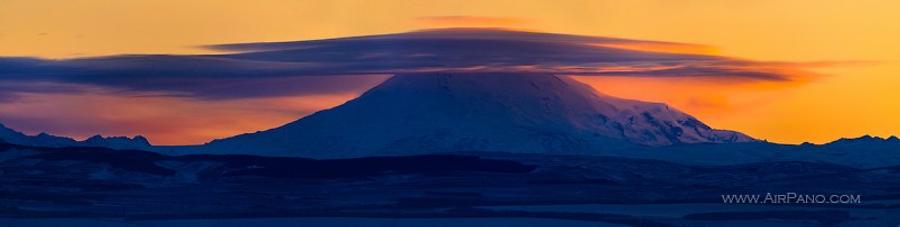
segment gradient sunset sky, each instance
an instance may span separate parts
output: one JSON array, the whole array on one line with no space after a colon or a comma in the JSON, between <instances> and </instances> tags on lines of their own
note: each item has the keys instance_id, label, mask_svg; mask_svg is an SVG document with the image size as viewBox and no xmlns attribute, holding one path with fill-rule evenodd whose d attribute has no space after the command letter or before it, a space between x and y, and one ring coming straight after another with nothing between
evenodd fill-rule
<instances>
[{"instance_id":1,"label":"gradient sunset sky","mask_svg":"<svg viewBox=\"0 0 900 227\"><path fill-rule=\"evenodd\" d=\"M453 27L484 27L694 44L690 45L630 45L623 48L690 54L721 56L755 62L754 67L798 75L785 81L726 79L711 77L633 77L583 76L578 78L605 93L633 99L665 102L695 116L714 127L740 131L757 138L786 143L825 142L843 137L900 135L900 22L900 1L563 1L204 1L0 0L0 57L34 57L57 60L124 54L205 54L222 53L205 45L306 40L407 32L412 30ZM81 139L95 134L112 135L146 135L155 144L194 144L228 136L276 127L313 112L343 103L385 79L386 75L345 77L339 81L325 77L290 78L247 85L244 81L220 84L217 90L273 87L307 91L240 97L199 97L126 92L112 88L48 82L26 82L0 78L0 89L16 90L5 95L0 90L0 123L28 133L47 132Z\"/></svg>"}]
</instances>

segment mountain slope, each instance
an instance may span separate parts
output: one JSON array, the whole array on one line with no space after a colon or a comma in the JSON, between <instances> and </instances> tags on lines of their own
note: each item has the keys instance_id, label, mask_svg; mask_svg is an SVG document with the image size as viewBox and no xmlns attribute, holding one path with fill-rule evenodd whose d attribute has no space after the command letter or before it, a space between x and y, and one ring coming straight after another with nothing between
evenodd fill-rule
<instances>
[{"instance_id":1,"label":"mountain slope","mask_svg":"<svg viewBox=\"0 0 900 227\"><path fill-rule=\"evenodd\" d=\"M326 158L363 156L381 154L407 154L467 150L546 153L573 153L594 154L631 147L700 143L720 143L753 141L750 137L736 132L712 129L695 118L662 104L621 99L598 93L586 85L564 76L522 74L496 75L397 75L353 100L332 109L322 111L274 129L214 141L203 147L204 151L222 153L246 153L266 155Z\"/></svg>"}]
</instances>

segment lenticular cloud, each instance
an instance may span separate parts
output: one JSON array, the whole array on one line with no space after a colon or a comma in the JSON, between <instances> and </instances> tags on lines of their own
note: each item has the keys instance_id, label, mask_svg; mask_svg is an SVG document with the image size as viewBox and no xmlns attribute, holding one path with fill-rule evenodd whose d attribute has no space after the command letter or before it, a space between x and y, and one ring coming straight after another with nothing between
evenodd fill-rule
<instances>
[{"instance_id":1,"label":"lenticular cloud","mask_svg":"<svg viewBox=\"0 0 900 227\"><path fill-rule=\"evenodd\" d=\"M686 49L696 45L653 41L491 29L439 29L380 35L288 42L226 44L207 47L228 52L223 54L195 55L125 55L59 60L28 58L0 58L0 82L32 83L77 84L115 88L127 91L149 91L170 92L188 96L239 98L240 92L229 91L227 95L215 94L216 88L224 84L280 84L271 81L282 81L290 77L317 76L380 75L444 73L459 74L542 74L604 76L681 77L707 77L767 80L790 80L790 75L763 63L706 54L684 53L633 47L655 47L666 46ZM353 81L337 79L334 84L345 84ZM315 86L321 91L322 82ZM302 90L303 86L290 88Z\"/></svg>"}]
</instances>

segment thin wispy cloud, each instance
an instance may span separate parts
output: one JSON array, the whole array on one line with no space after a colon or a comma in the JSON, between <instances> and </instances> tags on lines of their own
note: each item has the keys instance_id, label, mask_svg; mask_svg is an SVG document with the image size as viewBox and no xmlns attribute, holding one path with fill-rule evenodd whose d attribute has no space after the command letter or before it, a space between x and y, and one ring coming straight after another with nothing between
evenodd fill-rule
<instances>
[{"instance_id":1,"label":"thin wispy cloud","mask_svg":"<svg viewBox=\"0 0 900 227\"><path fill-rule=\"evenodd\" d=\"M505 17L472 16L468 15L451 15L449 16L437 16L419 17L415 18L415 21L426 26L437 27L513 27L526 25L533 22L530 20L521 18Z\"/></svg>"}]
</instances>

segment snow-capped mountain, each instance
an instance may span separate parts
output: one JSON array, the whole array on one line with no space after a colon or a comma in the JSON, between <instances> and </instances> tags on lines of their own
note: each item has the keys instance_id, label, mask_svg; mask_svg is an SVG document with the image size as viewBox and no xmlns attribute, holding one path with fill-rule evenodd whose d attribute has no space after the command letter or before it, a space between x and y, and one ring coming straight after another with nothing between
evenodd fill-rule
<instances>
[{"instance_id":1,"label":"snow-capped mountain","mask_svg":"<svg viewBox=\"0 0 900 227\"><path fill-rule=\"evenodd\" d=\"M70 147L74 146L97 147L103 147L117 149L130 149L149 150L152 146L147 139L139 135L132 138L124 137L104 137L100 135L96 135L83 141L78 141L74 139L42 133L32 136L27 135L9 128L0 123L0 140L8 143L28 146L49 147Z\"/></svg>"},{"instance_id":2,"label":"snow-capped mountain","mask_svg":"<svg viewBox=\"0 0 900 227\"><path fill-rule=\"evenodd\" d=\"M713 129L695 118L661 103L651 103L618 98L596 92L590 87L565 76L526 74L472 75L397 75L353 100L332 109L324 110L274 129L213 141L202 148L205 152L313 157L317 158L350 157L384 154L410 154L468 150L515 152L592 154L632 147L701 143L725 143L754 141L750 137L737 132Z\"/></svg>"}]
</instances>

